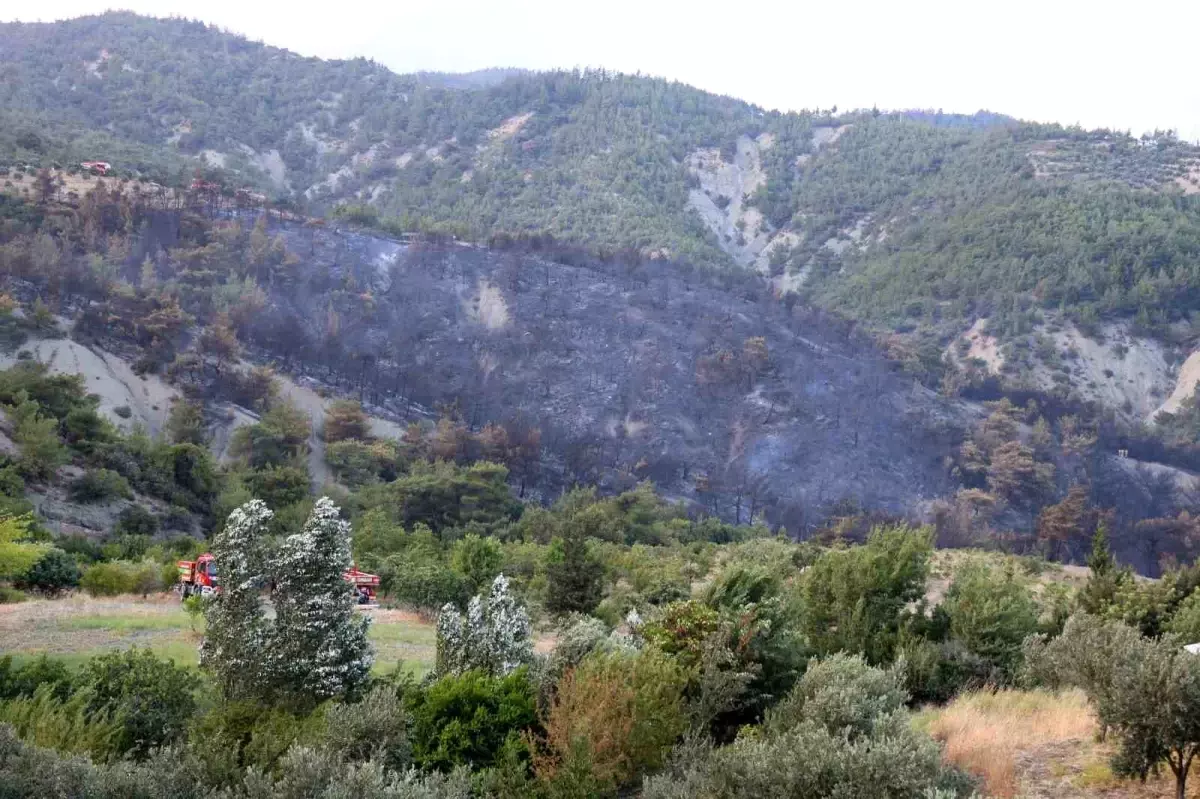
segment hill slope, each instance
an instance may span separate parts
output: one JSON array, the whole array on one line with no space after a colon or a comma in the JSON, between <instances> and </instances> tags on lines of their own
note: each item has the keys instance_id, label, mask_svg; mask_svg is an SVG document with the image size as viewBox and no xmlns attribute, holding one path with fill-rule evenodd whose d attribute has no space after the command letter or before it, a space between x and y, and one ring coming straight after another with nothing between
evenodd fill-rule
<instances>
[{"instance_id":1,"label":"hill slope","mask_svg":"<svg viewBox=\"0 0 1200 799\"><path fill-rule=\"evenodd\" d=\"M601 73L489 71L467 76L397 75L371 62L308 59L196 23L116 13L59 23L0 25L0 160L40 164L48 158L109 157L118 167L179 177L186 157L235 173L284 197L320 208L355 202L404 228L439 227L477 238L499 231L549 232L564 240L717 266L743 265L778 274L780 288L801 290L826 307L899 331L922 330L946 342L981 317L1006 341L1024 337L1039 324L1038 308L1060 308L1083 326L1107 317L1135 317L1144 332L1160 336L1166 323L1188 319L1200 296L1200 150L1164 134L1138 140L1123 134L1027 124L998 115L776 113L662 80Z\"/></svg>"}]
</instances>

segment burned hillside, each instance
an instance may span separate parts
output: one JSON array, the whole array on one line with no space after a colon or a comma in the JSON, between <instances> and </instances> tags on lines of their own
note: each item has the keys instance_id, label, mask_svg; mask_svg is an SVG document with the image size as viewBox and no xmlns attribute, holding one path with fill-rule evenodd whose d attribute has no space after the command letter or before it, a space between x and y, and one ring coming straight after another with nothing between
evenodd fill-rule
<instances>
[{"instance_id":1,"label":"burned hillside","mask_svg":"<svg viewBox=\"0 0 1200 799\"><path fill-rule=\"evenodd\" d=\"M901 513L950 489L941 458L958 437L955 409L904 376L842 321L775 299L766 283L752 277L702 275L672 264L629 262L570 253L541 253L527 246L468 247L455 244L406 244L359 234L283 223L278 233L298 258L288 279L269 289L269 301L245 327L245 339L279 368L358 396L377 412L405 421L434 408L457 414L470 429L500 421L512 430L539 430L543 458L527 482L546 497L577 481L617 489L648 478L669 494L688 498L731 520L745 521L760 513L796 532L840 509L882 509Z\"/></svg>"}]
</instances>

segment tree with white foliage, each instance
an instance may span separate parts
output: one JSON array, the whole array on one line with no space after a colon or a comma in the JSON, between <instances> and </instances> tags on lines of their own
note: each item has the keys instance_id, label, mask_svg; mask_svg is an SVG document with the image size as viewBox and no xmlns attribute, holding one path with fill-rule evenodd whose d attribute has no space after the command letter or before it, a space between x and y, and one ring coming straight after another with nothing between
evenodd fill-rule
<instances>
[{"instance_id":1,"label":"tree with white foliage","mask_svg":"<svg viewBox=\"0 0 1200 799\"><path fill-rule=\"evenodd\" d=\"M251 500L232 512L222 530L213 538L212 551L222 591L206 602L206 633L201 649L201 665L213 673L227 697L253 696L262 686L264 681L264 661L269 649L270 629L263 613L260 591L265 581L266 542L267 528L273 514L261 500Z\"/></svg>"},{"instance_id":2,"label":"tree with white foliage","mask_svg":"<svg viewBox=\"0 0 1200 799\"><path fill-rule=\"evenodd\" d=\"M355 611L354 589L343 576L351 567L350 525L340 518L338 509L329 498L321 498L317 502L302 531L286 538L282 545L277 562L277 576L273 599L276 609L275 631L270 656L270 666L276 687L281 691L321 699L354 693L365 685L374 659L367 638L369 619Z\"/></svg>"},{"instance_id":3,"label":"tree with white foliage","mask_svg":"<svg viewBox=\"0 0 1200 799\"><path fill-rule=\"evenodd\" d=\"M496 676L505 675L530 662L533 655L530 620L526 611L509 592L509 582L502 574L494 579L486 600L480 594L471 599L465 616L451 604L445 605L440 613L437 626L437 673L442 674L455 674L475 668Z\"/></svg>"}]
</instances>

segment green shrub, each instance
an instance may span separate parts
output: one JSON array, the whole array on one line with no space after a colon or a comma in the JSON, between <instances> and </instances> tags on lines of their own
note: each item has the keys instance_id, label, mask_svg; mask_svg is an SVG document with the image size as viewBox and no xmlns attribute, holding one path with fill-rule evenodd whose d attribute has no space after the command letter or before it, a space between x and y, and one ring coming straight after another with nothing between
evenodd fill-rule
<instances>
[{"instance_id":1,"label":"green shrub","mask_svg":"<svg viewBox=\"0 0 1200 799\"><path fill-rule=\"evenodd\" d=\"M567 670L575 667L594 651L612 651L618 649L632 650L632 639L625 641L611 634L607 625L599 619L586 616L572 616L562 628L548 664L548 672L553 679L560 678Z\"/></svg>"},{"instance_id":2,"label":"green shrub","mask_svg":"<svg viewBox=\"0 0 1200 799\"><path fill-rule=\"evenodd\" d=\"M22 576L16 581L17 587L52 595L79 586L81 574L75 559L62 550L56 548L50 550Z\"/></svg>"},{"instance_id":3,"label":"green shrub","mask_svg":"<svg viewBox=\"0 0 1200 799\"><path fill-rule=\"evenodd\" d=\"M93 562L103 558L103 549L100 543L83 534L76 533L59 537L54 540L54 544L58 548L82 561Z\"/></svg>"},{"instance_id":4,"label":"green shrub","mask_svg":"<svg viewBox=\"0 0 1200 799\"><path fill-rule=\"evenodd\" d=\"M1190 643L1200 641L1200 589L1193 592L1181 602L1167 625L1168 631L1179 635L1185 642Z\"/></svg>"},{"instance_id":5,"label":"green shrub","mask_svg":"<svg viewBox=\"0 0 1200 799\"><path fill-rule=\"evenodd\" d=\"M150 537L146 535L123 535L109 541L102 546L101 550L105 559L112 560L118 560L137 561L144 557L149 550L151 543Z\"/></svg>"},{"instance_id":6,"label":"green shrub","mask_svg":"<svg viewBox=\"0 0 1200 799\"><path fill-rule=\"evenodd\" d=\"M92 658L80 676L80 683L90 691L89 712L107 714L118 722L122 729L118 743L118 751L143 756L153 748L168 744L180 737L190 724L196 708L196 701L193 693L199 685L199 676L190 669L176 665L173 661L160 659L148 650L133 650Z\"/></svg>"},{"instance_id":7,"label":"green shrub","mask_svg":"<svg viewBox=\"0 0 1200 799\"><path fill-rule=\"evenodd\" d=\"M159 531L159 523L157 517L141 504L133 504L123 510L119 515L113 530L115 535L129 535L152 536Z\"/></svg>"},{"instance_id":8,"label":"green shrub","mask_svg":"<svg viewBox=\"0 0 1200 799\"><path fill-rule=\"evenodd\" d=\"M692 799L703 796L905 797L952 797L969 794L972 786L961 774L942 768L940 747L929 737L915 731L903 706L907 698L900 669L883 670L870 667L862 657L841 654L813 663L787 700L771 713L763 727L722 748L694 747L670 773L645 781L645 799Z\"/></svg>"},{"instance_id":9,"label":"green shrub","mask_svg":"<svg viewBox=\"0 0 1200 799\"><path fill-rule=\"evenodd\" d=\"M162 520L162 528L169 531L178 531L189 533L193 531L194 524L192 516L187 508L176 505L172 505L167 511Z\"/></svg>"},{"instance_id":10,"label":"green shrub","mask_svg":"<svg viewBox=\"0 0 1200 799\"><path fill-rule=\"evenodd\" d=\"M871 663L887 662L891 659L909 604L923 596L933 536L929 530L898 526L873 529L866 545L824 552L805 573L801 584L802 632L819 654L843 652L864 654Z\"/></svg>"},{"instance_id":11,"label":"green shrub","mask_svg":"<svg viewBox=\"0 0 1200 799\"><path fill-rule=\"evenodd\" d=\"M245 474L243 479L255 498L263 500L271 508L280 509L308 499L311 483L308 473L303 469L292 466L272 466Z\"/></svg>"},{"instance_id":12,"label":"green shrub","mask_svg":"<svg viewBox=\"0 0 1200 799\"><path fill-rule=\"evenodd\" d=\"M897 653L897 660L903 660L906 688L915 704L947 702L961 691L984 687L993 677L993 666L971 651L958 641L946 641L936 642L920 638L902 643Z\"/></svg>"},{"instance_id":13,"label":"green shrub","mask_svg":"<svg viewBox=\"0 0 1200 799\"><path fill-rule=\"evenodd\" d=\"M0 518L0 580L9 580L14 579L27 572L51 548L39 540L39 534L32 516L8 516Z\"/></svg>"},{"instance_id":14,"label":"green shrub","mask_svg":"<svg viewBox=\"0 0 1200 799\"><path fill-rule=\"evenodd\" d=\"M672 745L687 727L682 698L687 679L683 670L668 656L651 648L638 653L593 653L562 679L545 722L544 753L534 762L539 779L558 792L583 783L591 793L607 793L636 782L642 775L661 766Z\"/></svg>"},{"instance_id":15,"label":"green shrub","mask_svg":"<svg viewBox=\"0 0 1200 799\"><path fill-rule=\"evenodd\" d=\"M52 685L48 683L36 688L32 694L0 702L0 724L11 724L18 735L31 744L64 752L90 755L98 760L123 751L121 744L122 726L110 713L94 709L91 704L95 697L89 690L78 691L64 700L57 697Z\"/></svg>"},{"instance_id":16,"label":"green shrub","mask_svg":"<svg viewBox=\"0 0 1200 799\"><path fill-rule=\"evenodd\" d=\"M112 561L92 564L86 568L80 581L80 587L93 596L115 596L128 593L140 594L144 596L170 586L175 581L176 573L172 570L164 571L162 565L152 561L131 562L127 561ZM164 582L164 574L170 574L170 582Z\"/></svg>"},{"instance_id":17,"label":"green shrub","mask_svg":"<svg viewBox=\"0 0 1200 799\"><path fill-rule=\"evenodd\" d=\"M80 587L94 597L107 596L114 596L134 592L136 568L132 563L116 561L96 563L86 568L83 572L80 582Z\"/></svg>"},{"instance_id":18,"label":"green shrub","mask_svg":"<svg viewBox=\"0 0 1200 799\"><path fill-rule=\"evenodd\" d=\"M747 735L728 746L699 753L674 773L647 779L643 799L690 799L719 796L808 797L819 799L847 797L938 798L964 797L971 794L971 782L958 773L942 768L940 747L930 738L913 730L904 714L897 712L876 725L877 735L851 740L809 721L772 736Z\"/></svg>"},{"instance_id":19,"label":"green shrub","mask_svg":"<svg viewBox=\"0 0 1200 799\"><path fill-rule=\"evenodd\" d=\"M367 443L352 439L333 442L326 446L326 461L340 481L352 489L377 482L381 479L394 479L396 467L396 453L394 448L386 442Z\"/></svg>"},{"instance_id":20,"label":"green shrub","mask_svg":"<svg viewBox=\"0 0 1200 799\"><path fill-rule=\"evenodd\" d=\"M12 464L0 468L0 494L13 498L20 498L24 496L25 492L25 482L18 467Z\"/></svg>"},{"instance_id":21,"label":"green shrub","mask_svg":"<svg viewBox=\"0 0 1200 799\"><path fill-rule=\"evenodd\" d=\"M22 602L27 598L25 593L17 589L7 585L0 584L0 604L10 604Z\"/></svg>"},{"instance_id":22,"label":"green shrub","mask_svg":"<svg viewBox=\"0 0 1200 799\"><path fill-rule=\"evenodd\" d=\"M417 608L437 609L449 603L459 606L465 605L472 593L470 585L466 578L444 565L433 563L411 566L405 561L395 563L390 561L382 576L387 582L382 586L384 591L396 601Z\"/></svg>"},{"instance_id":23,"label":"green shrub","mask_svg":"<svg viewBox=\"0 0 1200 799\"><path fill-rule=\"evenodd\" d=\"M11 655L0 658L0 700L12 699L21 696L31 696L40 686L47 685L56 699L64 700L71 694L74 684L74 679L71 672L61 660L53 659L44 655L21 666L15 666Z\"/></svg>"},{"instance_id":24,"label":"green shrub","mask_svg":"<svg viewBox=\"0 0 1200 799\"><path fill-rule=\"evenodd\" d=\"M91 407L79 407L69 410L61 425L64 438L72 446L81 452L88 453L95 452L99 446L113 438L112 426Z\"/></svg>"},{"instance_id":25,"label":"green shrub","mask_svg":"<svg viewBox=\"0 0 1200 799\"><path fill-rule=\"evenodd\" d=\"M525 669L521 668L504 677L493 677L476 670L443 677L424 690L410 693L405 701L412 718L413 759L419 767L447 771L458 765L468 765L474 768L486 768L493 765L505 745L520 739L523 732L537 726L537 714L533 687Z\"/></svg>"},{"instance_id":26,"label":"green shrub","mask_svg":"<svg viewBox=\"0 0 1200 799\"><path fill-rule=\"evenodd\" d=\"M686 669L695 669L699 665L703 651L710 640L721 632L722 622L719 612L698 601L673 602L664 608L659 617L644 624L639 630L647 642L673 657Z\"/></svg>"},{"instance_id":27,"label":"green shrub","mask_svg":"<svg viewBox=\"0 0 1200 799\"><path fill-rule=\"evenodd\" d=\"M1010 681L1020 664L1022 641L1037 630L1038 610L1027 589L1012 576L984 566L970 566L960 571L949 588L941 608L949 617L951 637L992 666L996 682Z\"/></svg>"},{"instance_id":28,"label":"green shrub","mask_svg":"<svg viewBox=\"0 0 1200 799\"><path fill-rule=\"evenodd\" d=\"M207 770L229 782L235 781L241 769L255 767L266 772L275 772L280 766L280 760L293 745L315 739L320 729L320 719L293 713L284 708L267 706L251 701L226 701L216 706L197 719L189 735L190 740L203 742L204 751L201 756L207 763Z\"/></svg>"},{"instance_id":29,"label":"green shrub","mask_svg":"<svg viewBox=\"0 0 1200 799\"><path fill-rule=\"evenodd\" d=\"M35 401L29 400L9 412L14 419L13 439L20 448L21 456L19 466L23 476L36 480L44 480L51 476L58 467L69 460L68 452L59 439L57 421L54 417L43 414Z\"/></svg>"},{"instance_id":30,"label":"green shrub","mask_svg":"<svg viewBox=\"0 0 1200 799\"><path fill-rule=\"evenodd\" d=\"M603 594L604 568L597 556L589 551L587 541L577 534L564 538L553 538L546 560L547 584L546 605L548 610L554 613L592 613L600 602Z\"/></svg>"},{"instance_id":31,"label":"green shrub","mask_svg":"<svg viewBox=\"0 0 1200 799\"><path fill-rule=\"evenodd\" d=\"M382 559L402 552L411 547L429 550L431 556L435 556L438 548L436 540L426 526L421 526L410 534L401 526L392 522L382 509L372 509L363 514L354 524L352 543L354 557L360 560L368 558Z\"/></svg>"},{"instance_id":32,"label":"green shrub","mask_svg":"<svg viewBox=\"0 0 1200 799\"><path fill-rule=\"evenodd\" d=\"M70 482L68 486L68 494L72 501L83 503L104 502L112 499L132 497L132 491L127 480L118 473L108 469L101 468L87 471L82 475Z\"/></svg>"},{"instance_id":33,"label":"green shrub","mask_svg":"<svg viewBox=\"0 0 1200 799\"><path fill-rule=\"evenodd\" d=\"M322 746L336 753L346 761L359 762L374 758L390 769L401 772L407 769L412 761L412 748L408 734L409 719L402 700L393 686L381 685L368 692L358 703L337 702L329 706L324 715L325 727L321 740Z\"/></svg>"},{"instance_id":34,"label":"green shrub","mask_svg":"<svg viewBox=\"0 0 1200 799\"><path fill-rule=\"evenodd\" d=\"M488 584L500 573L503 557L499 541L490 537L482 537L474 533L470 533L454 543L451 554L451 567L465 578L469 586L470 593L475 593Z\"/></svg>"},{"instance_id":35,"label":"green shrub","mask_svg":"<svg viewBox=\"0 0 1200 799\"><path fill-rule=\"evenodd\" d=\"M793 727L804 721L816 722L833 734L854 738L871 734L877 721L902 709L909 698L904 686L903 670L896 667L886 670L869 666L861 656L838 654L812 663L789 696L768 714L767 728L779 732Z\"/></svg>"}]
</instances>

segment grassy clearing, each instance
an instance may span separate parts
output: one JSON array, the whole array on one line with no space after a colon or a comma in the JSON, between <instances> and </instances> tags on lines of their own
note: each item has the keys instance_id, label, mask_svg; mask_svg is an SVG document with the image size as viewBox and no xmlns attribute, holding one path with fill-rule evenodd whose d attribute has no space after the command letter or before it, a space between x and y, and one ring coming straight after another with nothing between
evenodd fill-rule
<instances>
[{"instance_id":1,"label":"grassy clearing","mask_svg":"<svg viewBox=\"0 0 1200 799\"><path fill-rule=\"evenodd\" d=\"M175 595L164 594L143 599L139 597L93 598L80 595L56 600L34 600L12 605L0 605L0 652L22 662L45 654L61 659L71 666L78 666L97 654L137 647L145 647L180 664L198 666L198 649L203 629L203 619L197 620L195 626ZM376 648L375 673L389 673L399 665L419 676L431 671L435 658L435 630L433 624L412 613L375 608L365 611L372 616L370 639Z\"/></svg>"},{"instance_id":2,"label":"grassy clearing","mask_svg":"<svg viewBox=\"0 0 1200 799\"><path fill-rule=\"evenodd\" d=\"M1151 779L1146 785L1115 777L1107 765L1113 745L1098 742L1095 716L1081 691L1061 692L1003 690L975 692L961 696L944 707L925 710L915 715L913 722L943 744L945 759L979 778L984 796L1010 799L1014 797L1080 799L1084 797L1108 797L1112 799L1142 799L1173 795L1172 784L1164 779Z\"/></svg>"},{"instance_id":3,"label":"grassy clearing","mask_svg":"<svg viewBox=\"0 0 1200 799\"><path fill-rule=\"evenodd\" d=\"M1085 567L1066 565L1048 562L1035 557L1019 556L997 552L971 549L938 549L933 553L925 598L932 604L939 604L956 574L968 565L982 564L1013 573L1037 596L1050 585L1063 586L1072 590L1081 588L1087 581L1089 570Z\"/></svg>"},{"instance_id":4,"label":"grassy clearing","mask_svg":"<svg viewBox=\"0 0 1200 799\"><path fill-rule=\"evenodd\" d=\"M415 614L400 611L381 609L371 609L367 611L372 617L372 624L369 631L369 638L376 650L376 663L374 669L376 673L390 672L399 664L419 677L433 670L436 654L436 630L434 625Z\"/></svg>"},{"instance_id":5,"label":"grassy clearing","mask_svg":"<svg viewBox=\"0 0 1200 799\"><path fill-rule=\"evenodd\" d=\"M126 633L163 630L191 630L191 623L186 614L181 611L176 614L167 613L160 616L143 616L99 615L65 618L57 621L57 626L64 630L106 630L116 633ZM202 628L204 622L201 620L197 622L197 629Z\"/></svg>"}]
</instances>

